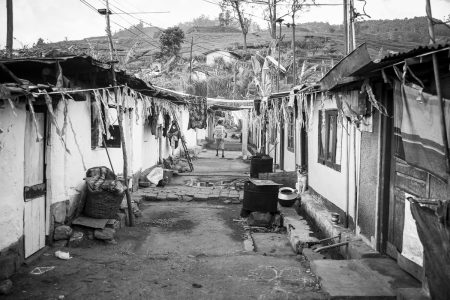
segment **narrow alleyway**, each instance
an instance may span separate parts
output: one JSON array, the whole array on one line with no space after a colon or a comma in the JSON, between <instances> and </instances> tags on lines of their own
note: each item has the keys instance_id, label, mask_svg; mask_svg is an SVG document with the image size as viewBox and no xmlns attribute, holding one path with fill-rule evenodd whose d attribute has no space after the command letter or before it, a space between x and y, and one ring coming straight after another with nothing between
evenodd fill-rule
<instances>
[{"instance_id":1,"label":"narrow alleyway","mask_svg":"<svg viewBox=\"0 0 450 300\"><path fill-rule=\"evenodd\" d=\"M231 188L221 189L222 195L214 185L240 181L246 175L250 166L239 158L240 153L227 151L225 159L217 158L214 150L204 150L195 161L195 173L174 177L170 185L163 188L147 188L135 193L134 198L141 197L140 207L142 214L135 227L126 227L117 231L117 244L107 244L92 240L85 240L79 247L62 249L70 252L71 260L60 260L53 255L58 248L50 248L37 260L23 268L20 273L13 277L14 292L6 299L225 299L325 299L317 279L311 272L308 261L292 252L284 234L268 233L266 239L262 233L255 237L255 250L248 246L244 225L239 216L241 207L239 193ZM36 267L55 267L42 275L29 274ZM203 187L196 184L204 182L210 186Z\"/></svg>"}]
</instances>

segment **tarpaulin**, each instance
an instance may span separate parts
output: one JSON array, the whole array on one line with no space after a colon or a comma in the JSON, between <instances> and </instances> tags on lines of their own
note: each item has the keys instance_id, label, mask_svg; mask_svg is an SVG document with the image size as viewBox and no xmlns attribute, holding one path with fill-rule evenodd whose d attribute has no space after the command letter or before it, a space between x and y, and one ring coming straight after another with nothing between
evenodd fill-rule
<instances>
[{"instance_id":1,"label":"tarpaulin","mask_svg":"<svg viewBox=\"0 0 450 300\"><path fill-rule=\"evenodd\" d=\"M440 202L436 212L430 208L422 206L414 201L411 205L411 211L417 225L417 230L424 249L424 259L425 275L428 280L431 298L437 300L445 300L450 299L450 226L448 217L449 215L449 201L444 202Z\"/></svg>"},{"instance_id":2,"label":"tarpaulin","mask_svg":"<svg viewBox=\"0 0 450 300\"><path fill-rule=\"evenodd\" d=\"M189 99L188 109L189 111L189 118L188 129L196 129L194 128L205 129L207 126L207 99L202 97L197 97Z\"/></svg>"},{"instance_id":3,"label":"tarpaulin","mask_svg":"<svg viewBox=\"0 0 450 300\"><path fill-rule=\"evenodd\" d=\"M446 178L445 147L449 147L449 145L444 146L442 133L443 129L440 122L440 104L437 97L426 93L421 90L404 85L397 81L395 84L394 99L394 109L395 115L394 120L396 143L396 154L411 165L425 170L444 179ZM450 129L450 101L445 99L444 109L446 117L446 127Z\"/></svg>"}]
</instances>

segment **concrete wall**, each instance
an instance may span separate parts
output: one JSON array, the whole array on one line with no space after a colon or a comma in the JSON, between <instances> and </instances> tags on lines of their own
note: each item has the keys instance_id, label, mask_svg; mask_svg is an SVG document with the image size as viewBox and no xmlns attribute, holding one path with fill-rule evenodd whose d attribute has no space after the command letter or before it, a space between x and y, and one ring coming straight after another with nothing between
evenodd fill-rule
<instances>
[{"instance_id":1,"label":"concrete wall","mask_svg":"<svg viewBox=\"0 0 450 300\"><path fill-rule=\"evenodd\" d=\"M372 132L362 132L361 137L361 155L364 159L361 160L360 169L361 171L359 185L360 183L358 205L358 218L357 231L369 241L372 247L376 248L376 220L378 204L379 175L380 159L380 115L377 111L373 117L373 128Z\"/></svg>"},{"instance_id":2,"label":"concrete wall","mask_svg":"<svg viewBox=\"0 0 450 300\"><path fill-rule=\"evenodd\" d=\"M17 104L15 112L18 116L14 116L12 110L7 102L4 102L3 109L0 109L0 168L1 172L0 189L1 193L0 200L0 251L18 242L23 235L23 219L24 201L23 197L24 179L24 141L26 117L25 104Z\"/></svg>"},{"instance_id":3,"label":"concrete wall","mask_svg":"<svg viewBox=\"0 0 450 300\"><path fill-rule=\"evenodd\" d=\"M359 162L359 145L360 135L359 131L355 131L351 126L346 129L341 130L338 134L342 134L341 159L341 170L337 171L327 166L318 163L318 138L319 112L322 108L326 110L337 108L335 101L328 99L321 100L319 96L314 105L313 125L308 135L308 178L309 186L320 195L344 212L349 208L349 215L354 221L355 215L355 156ZM350 138L350 146L348 155L350 158L350 168L347 168L347 148L348 138ZM344 128L348 123L344 120ZM354 142L356 142L356 146L352 147ZM347 190L347 178L349 178L348 185ZM357 149L356 156L354 149Z\"/></svg>"}]
</instances>

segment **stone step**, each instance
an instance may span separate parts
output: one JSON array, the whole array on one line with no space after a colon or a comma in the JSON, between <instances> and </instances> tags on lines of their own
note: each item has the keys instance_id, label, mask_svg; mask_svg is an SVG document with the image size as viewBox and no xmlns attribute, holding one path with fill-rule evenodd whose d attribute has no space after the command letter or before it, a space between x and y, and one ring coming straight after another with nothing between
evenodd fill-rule
<instances>
[{"instance_id":1,"label":"stone step","mask_svg":"<svg viewBox=\"0 0 450 300\"><path fill-rule=\"evenodd\" d=\"M421 284L407 273L400 269L398 265L392 259L386 258L368 258L366 259L338 260L315 260L311 262L311 268L315 275L320 278L322 289L329 294L329 299L397 299L397 289L402 288L420 288Z\"/></svg>"}]
</instances>

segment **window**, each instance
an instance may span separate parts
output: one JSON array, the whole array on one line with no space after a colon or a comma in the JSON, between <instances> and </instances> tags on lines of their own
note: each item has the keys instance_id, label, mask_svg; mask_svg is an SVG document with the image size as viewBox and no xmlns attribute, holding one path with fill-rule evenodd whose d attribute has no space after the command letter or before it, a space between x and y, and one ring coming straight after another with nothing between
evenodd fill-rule
<instances>
[{"instance_id":1,"label":"window","mask_svg":"<svg viewBox=\"0 0 450 300\"><path fill-rule=\"evenodd\" d=\"M287 132L288 139L287 140L287 149L292 152L294 152L294 147L295 147L294 143L295 139L294 138L295 130L294 125L295 127L294 117L294 113L293 111L289 111L288 115Z\"/></svg>"},{"instance_id":2,"label":"window","mask_svg":"<svg viewBox=\"0 0 450 300\"><path fill-rule=\"evenodd\" d=\"M318 131L319 139L319 149L318 162L329 167L334 169L340 172L341 167L340 166L341 146L342 134L342 125L338 121L338 114L337 110L330 110L326 111L319 111L319 126Z\"/></svg>"},{"instance_id":3,"label":"window","mask_svg":"<svg viewBox=\"0 0 450 300\"><path fill-rule=\"evenodd\" d=\"M102 119L99 118L98 107L95 101L91 102L91 146L94 150L97 147L104 147L103 141L105 141L106 147L111 148L121 148L121 140L120 129L118 123L118 119L117 112L115 107L108 107L107 115L105 112L105 107L101 104L101 109ZM106 118L110 119L109 120L109 129L110 137L108 140L105 134L102 134L102 126L107 130L106 126ZM99 123L103 121L103 126Z\"/></svg>"}]
</instances>

